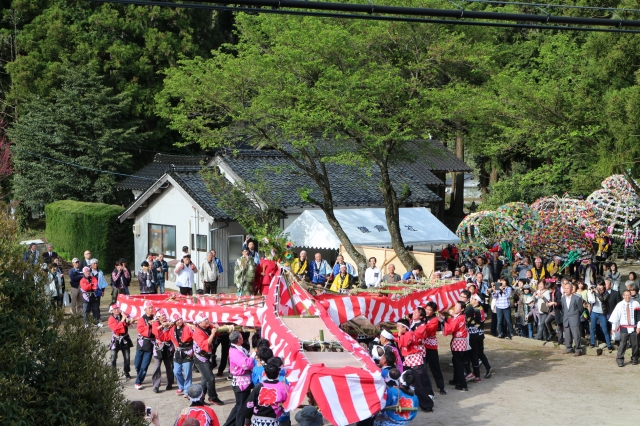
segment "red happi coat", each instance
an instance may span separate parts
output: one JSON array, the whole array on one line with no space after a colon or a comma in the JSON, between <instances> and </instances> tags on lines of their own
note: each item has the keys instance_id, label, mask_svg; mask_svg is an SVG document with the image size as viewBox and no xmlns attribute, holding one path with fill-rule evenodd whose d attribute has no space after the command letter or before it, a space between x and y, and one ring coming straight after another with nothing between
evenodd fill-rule
<instances>
[{"instance_id":1,"label":"red happi coat","mask_svg":"<svg viewBox=\"0 0 640 426\"><path fill-rule=\"evenodd\" d=\"M462 312L456 316L445 321L443 333L445 336L452 335L451 350L457 352L462 352L467 351L469 347L468 342L468 331L466 325L466 316Z\"/></svg>"}]
</instances>

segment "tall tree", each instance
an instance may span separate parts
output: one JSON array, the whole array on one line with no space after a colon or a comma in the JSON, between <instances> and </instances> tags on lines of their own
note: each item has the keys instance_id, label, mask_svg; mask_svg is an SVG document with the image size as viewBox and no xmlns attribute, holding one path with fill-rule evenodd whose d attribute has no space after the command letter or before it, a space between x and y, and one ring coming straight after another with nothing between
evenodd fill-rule
<instances>
[{"instance_id":1,"label":"tall tree","mask_svg":"<svg viewBox=\"0 0 640 426\"><path fill-rule=\"evenodd\" d=\"M462 44L454 34L443 27L425 27L399 23L381 23L260 16L239 15L237 19L239 39L234 55L218 51L211 60L182 61L181 67L168 70L164 90L158 97L158 111L189 141L197 141L206 146L221 146L242 137L255 146L268 147L280 151L317 184L324 197L320 200L310 200L324 211L329 222L351 256L360 263L363 259L349 241L333 214L333 201L325 164L374 165L380 172L379 186L385 205L387 224L392 236L392 245L405 267L412 268L416 262L403 244L399 223L399 208L411 194L407 187L395 185L391 167L402 161L412 161L414 150L428 149L419 140L433 123L423 116L430 103L439 100L429 91L450 84L452 73L444 72L451 67L464 67L468 62L455 60Z\"/></svg>"},{"instance_id":2,"label":"tall tree","mask_svg":"<svg viewBox=\"0 0 640 426\"><path fill-rule=\"evenodd\" d=\"M143 135L136 132L136 123L124 115L130 101L122 94L115 95L112 89L104 86L102 79L89 70L67 70L63 76L62 88L54 92L50 99L35 98L24 106L24 113L19 121L12 124L8 134L13 142L12 149L15 168L14 195L25 206L33 211L41 212L45 204L60 199L74 199L84 201L113 202L116 175L98 171L118 173L131 171L131 154L121 148L134 147Z\"/></svg>"}]
</instances>

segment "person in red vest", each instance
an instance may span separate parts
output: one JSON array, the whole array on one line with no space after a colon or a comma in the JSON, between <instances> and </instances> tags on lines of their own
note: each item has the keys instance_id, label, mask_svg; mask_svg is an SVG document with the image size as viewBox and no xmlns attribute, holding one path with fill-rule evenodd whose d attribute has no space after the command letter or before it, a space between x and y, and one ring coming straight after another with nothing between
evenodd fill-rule
<instances>
[{"instance_id":1,"label":"person in red vest","mask_svg":"<svg viewBox=\"0 0 640 426\"><path fill-rule=\"evenodd\" d=\"M459 255L458 250L453 244L449 244L441 251L441 257L447 265L449 271L454 271L458 264L459 259Z\"/></svg>"},{"instance_id":2,"label":"person in red vest","mask_svg":"<svg viewBox=\"0 0 640 426\"><path fill-rule=\"evenodd\" d=\"M144 314L138 319L137 326L138 335L135 360L134 365L136 369L137 375L134 387L138 390L142 389L142 383L146 376L147 371L151 361L156 337L153 333L153 328L152 324L154 320L154 314L155 310L151 301L145 301L143 306L144 308Z\"/></svg>"},{"instance_id":3,"label":"person in red vest","mask_svg":"<svg viewBox=\"0 0 640 426\"><path fill-rule=\"evenodd\" d=\"M112 331L112 336L110 345L111 357L111 366L116 369L117 353L122 352L124 364L124 374L127 379L131 379L130 372L130 348L134 346L128 333L128 328L132 321L128 316L122 315L119 303L115 303L110 306L109 311L111 314L108 320L108 326Z\"/></svg>"},{"instance_id":4,"label":"person in red vest","mask_svg":"<svg viewBox=\"0 0 640 426\"><path fill-rule=\"evenodd\" d=\"M440 391L440 395L446 395L444 380L440 366L438 350L438 343L436 334L438 330L439 323L437 315L437 304L431 300L425 306L425 313L426 315L423 320L424 326L425 358L425 371L428 364L435 382Z\"/></svg>"},{"instance_id":5,"label":"person in red vest","mask_svg":"<svg viewBox=\"0 0 640 426\"><path fill-rule=\"evenodd\" d=\"M199 426L220 426L217 416L212 408L208 406L203 402L204 394L202 387L198 384L193 384L186 389L187 396L191 402L190 406L182 410L174 425L175 426L182 426L187 424L189 419L197 419Z\"/></svg>"},{"instance_id":6,"label":"person in red vest","mask_svg":"<svg viewBox=\"0 0 640 426\"><path fill-rule=\"evenodd\" d=\"M162 365L164 364L167 380L166 390L171 390L174 381L173 364L173 359L174 347L171 338L171 333L169 333L171 326L168 320L166 311L163 309L159 309L156 315L157 321L152 323L153 333L156 337L156 342L154 346L152 383L153 381L153 392L158 394L162 378Z\"/></svg>"},{"instance_id":7,"label":"person in red vest","mask_svg":"<svg viewBox=\"0 0 640 426\"><path fill-rule=\"evenodd\" d=\"M453 317L445 319L442 314L438 314L439 321L443 323L443 335L452 335L451 348L453 358L454 378L449 384L455 385L455 390L468 391L466 380L464 367L465 359L465 354L469 346L469 337L466 322L466 318L464 314L465 303L461 301L457 301L451 313Z\"/></svg>"},{"instance_id":8,"label":"person in red vest","mask_svg":"<svg viewBox=\"0 0 640 426\"><path fill-rule=\"evenodd\" d=\"M278 270L278 266L274 260L270 260L265 258L261 260L259 264L256 266L254 282L256 294L260 294L266 296L268 292L269 287L273 279L277 274Z\"/></svg>"},{"instance_id":9,"label":"person in red vest","mask_svg":"<svg viewBox=\"0 0 640 426\"><path fill-rule=\"evenodd\" d=\"M168 332L174 347L173 368L173 372L178 385L177 395L186 394L187 389L191 386L192 382L193 358L193 333L191 329L185 325L183 317L177 311L171 315L172 325Z\"/></svg>"},{"instance_id":10,"label":"person in red vest","mask_svg":"<svg viewBox=\"0 0 640 426\"><path fill-rule=\"evenodd\" d=\"M397 322L398 334L398 343L401 353L404 358L404 370L411 369L415 378L424 378L423 372L424 370L424 359L419 338L416 335L410 328L409 321L405 319L402 319ZM430 381L426 375L426 381L418 380L414 381L415 393L418 398L420 407L426 412L433 412L433 398L429 395L433 393Z\"/></svg>"}]
</instances>

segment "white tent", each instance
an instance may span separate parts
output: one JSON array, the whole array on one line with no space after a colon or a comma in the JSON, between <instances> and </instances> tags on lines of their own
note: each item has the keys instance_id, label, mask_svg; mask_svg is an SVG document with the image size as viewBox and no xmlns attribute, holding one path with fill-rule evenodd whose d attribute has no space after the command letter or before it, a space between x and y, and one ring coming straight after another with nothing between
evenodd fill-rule
<instances>
[{"instance_id":1,"label":"white tent","mask_svg":"<svg viewBox=\"0 0 640 426\"><path fill-rule=\"evenodd\" d=\"M386 223L385 212L384 208L364 208L362 209L337 209L333 212L346 234L354 245L383 247L391 245L391 237ZM413 245L417 246L447 244L460 244L460 239L432 214L426 207L400 208L400 224L401 232L405 245ZM305 247L321 249L339 249L340 242L327 220L323 210L306 210L292 223L284 231L289 234L289 239L298 247Z\"/></svg>"}]
</instances>

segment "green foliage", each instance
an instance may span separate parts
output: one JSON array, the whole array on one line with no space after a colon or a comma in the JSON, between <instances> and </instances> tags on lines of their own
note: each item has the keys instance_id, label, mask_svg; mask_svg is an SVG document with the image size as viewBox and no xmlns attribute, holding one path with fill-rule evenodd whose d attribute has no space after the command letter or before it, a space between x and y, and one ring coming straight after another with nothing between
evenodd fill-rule
<instances>
[{"instance_id":1,"label":"green foliage","mask_svg":"<svg viewBox=\"0 0 640 426\"><path fill-rule=\"evenodd\" d=\"M80 202L69 200L63 200L49 204L45 207L46 223L46 235L48 242L54 245L56 251L68 261L73 257L82 258L84 250L90 250L93 257L97 258L101 269L107 274L111 273L115 261L122 257L133 260L133 237L130 223L119 223L116 218L125 210L121 206L93 203Z\"/></svg>"},{"instance_id":2,"label":"green foliage","mask_svg":"<svg viewBox=\"0 0 640 426\"><path fill-rule=\"evenodd\" d=\"M79 69L66 71L62 77L64 82L61 90L56 90L51 99L35 98L24 107L24 114L18 122L13 123L9 133L13 143L12 150L15 168L14 187L15 197L29 209L40 213L45 204L62 199L73 199L85 201L110 202L114 200L116 176L112 174L99 173L89 169L96 169L114 172L132 172L131 154L120 148L135 146L141 135L135 135L136 125L123 114L128 102L123 95L115 95L111 89L103 85L102 78L87 70ZM78 164L86 169L70 166L64 163ZM55 160L42 159L42 155Z\"/></svg>"},{"instance_id":3,"label":"green foliage","mask_svg":"<svg viewBox=\"0 0 640 426\"><path fill-rule=\"evenodd\" d=\"M28 265L21 260L23 247L19 247L16 237L16 223L6 215L4 207L0 212L0 261L4 267L0 270L0 337L3 342L3 349L0 353L0 423L4 425L27 426L38 424L55 425L90 425L119 426L124 424L135 426L144 424L143 419L135 419L127 408L128 402L122 393L123 385L118 380L117 372L105 362L106 346L100 343L96 328L85 328L82 318L76 317L65 319L62 311L54 308L44 290L45 277L37 266Z\"/></svg>"}]
</instances>

